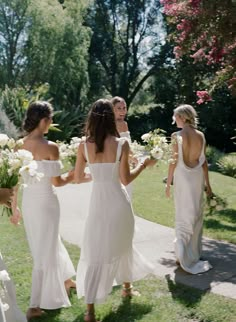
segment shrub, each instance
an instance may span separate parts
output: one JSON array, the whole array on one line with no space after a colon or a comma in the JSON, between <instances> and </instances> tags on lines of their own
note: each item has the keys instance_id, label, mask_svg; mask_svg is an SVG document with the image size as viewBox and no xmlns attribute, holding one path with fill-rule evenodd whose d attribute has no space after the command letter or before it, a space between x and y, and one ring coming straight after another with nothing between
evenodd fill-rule
<instances>
[{"instance_id":1,"label":"shrub","mask_svg":"<svg viewBox=\"0 0 236 322\"><path fill-rule=\"evenodd\" d=\"M221 157L217 163L219 169L221 173L222 173L229 176L236 178L236 153L231 153L226 155L222 157Z\"/></svg>"},{"instance_id":2,"label":"shrub","mask_svg":"<svg viewBox=\"0 0 236 322\"><path fill-rule=\"evenodd\" d=\"M208 162L211 169L212 170L216 170L218 169L218 165L217 164L220 158L222 158L224 155L225 154L216 148L208 145L206 149L206 157Z\"/></svg>"},{"instance_id":3,"label":"shrub","mask_svg":"<svg viewBox=\"0 0 236 322\"><path fill-rule=\"evenodd\" d=\"M0 107L0 133L4 133L8 135L8 136L16 139L18 136L18 131L14 124L10 121L4 110L3 111L1 104Z\"/></svg>"}]
</instances>

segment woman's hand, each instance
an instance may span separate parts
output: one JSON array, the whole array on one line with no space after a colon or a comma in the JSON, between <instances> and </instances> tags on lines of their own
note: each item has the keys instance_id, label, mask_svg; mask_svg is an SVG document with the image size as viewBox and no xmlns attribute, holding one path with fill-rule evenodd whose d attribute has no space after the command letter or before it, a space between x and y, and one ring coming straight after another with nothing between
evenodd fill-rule
<instances>
[{"instance_id":1,"label":"woman's hand","mask_svg":"<svg viewBox=\"0 0 236 322\"><path fill-rule=\"evenodd\" d=\"M148 157L148 158L145 159L143 163L145 167L150 167L154 166L157 162L157 160L156 159L152 159Z\"/></svg>"},{"instance_id":2,"label":"woman's hand","mask_svg":"<svg viewBox=\"0 0 236 322\"><path fill-rule=\"evenodd\" d=\"M171 194L170 196L170 186L168 185L166 185L165 189L165 193L167 198L170 198Z\"/></svg>"},{"instance_id":3,"label":"woman's hand","mask_svg":"<svg viewBox=\"0 0 236 322\"><path fill-rule=\"evenodd\" d=\"M20 224L20 220L22 216L21 217L20 209L17 207L14 211L13 215L10 217L10 222L15 225L19 225Z\"/></svg>"},{"instance_id":4,"label":"woman's hand","mask_svg":"<svg viewBox=\"0 0 236 322\"><path fill-rule=\"evenodd\" d=\"M14 190L12 189L4 188L0 188L0 204L1 204L10 208L11 206L12 199L14 194Z\"/></svg>"},{"instance_id":5,"label":"woman's hand","mask_svg":"<svg viewBox=\"0 0 236 322\"><path fill-rule=\"evenodd\" d=\"M209 197L211 197L213 193L212 192L211 186L210 185L206 185L205 188L206 195Z\"/></svg>"}]
</instances>

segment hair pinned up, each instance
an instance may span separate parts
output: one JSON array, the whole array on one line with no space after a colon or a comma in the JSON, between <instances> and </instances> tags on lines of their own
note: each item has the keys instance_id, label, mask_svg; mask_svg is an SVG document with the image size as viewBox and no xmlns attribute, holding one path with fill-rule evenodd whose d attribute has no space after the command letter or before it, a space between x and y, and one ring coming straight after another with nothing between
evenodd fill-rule
<instances>
[{"instance_id":1,"label":"hair pinned up","mask_svg":"<svg viewBox=\"0 0 236 322\"><path fill-rule=\"evenodd\" d=\"M186 122L187 123L197 128L198 122L197 114L194 108L190 105L186 104L183 104L174 109L174 115L179 115L180 117L184 117ZM173 117L173 123L171 124L175 123L175 117Z\"/></svg>"}]
</instances>

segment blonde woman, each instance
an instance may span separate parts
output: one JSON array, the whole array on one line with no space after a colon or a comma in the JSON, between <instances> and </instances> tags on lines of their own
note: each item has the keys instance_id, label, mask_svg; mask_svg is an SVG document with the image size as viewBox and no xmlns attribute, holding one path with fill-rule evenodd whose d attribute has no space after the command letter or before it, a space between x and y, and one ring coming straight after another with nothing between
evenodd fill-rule
<instances>
[{"instance_id":1,"label":"blonde woman","mask_svg":"<svg viewBox=\"0 0 236 322\"><path fill-rule=\"evenodd\" d=\"M197 114L194 108L190 105L185 104L178 107L174 110L173 120L181 130L172 134L173 148L173 158L174 162L169 165L168 176L166 186L166 196L170 198L170 188L173 177L174 179L175 224L175 230L176 234L175 245L175 251L178 264L187 272L193 274L202 273L208 271L211 267L208 261L201 261L200 258L202 250L203 205L203 200L204 186L206 186L206 194L212 195L208 172L208 166L205 154L205 150L206 144L204 134L196 129L197 123Z\"/></svg>"}]
</instances>

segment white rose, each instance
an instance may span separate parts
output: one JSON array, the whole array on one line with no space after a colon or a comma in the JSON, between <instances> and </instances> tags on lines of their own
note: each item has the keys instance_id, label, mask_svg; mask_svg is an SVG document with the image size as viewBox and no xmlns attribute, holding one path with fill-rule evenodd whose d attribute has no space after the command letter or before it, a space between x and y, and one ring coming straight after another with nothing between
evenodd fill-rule
<instances>
[{"instance_id":1,"label":"white rose","mask_svg":"<svg viewBox=\"0 0 236 322\"><path fill-rule=\"evenodd\" d=\"M154 147L150 152L151 156L155 159L161 159L163 155L163 150L161 149L157 146L158 147Z\"/></svg>"},{"instance_id":2,"label":"white rose","mask_svg":"<svg viewBox=\"0 0 236 322\"><path fill-rule=\"evenodd\" d=\"M0 145L1 147L5 146L8 142L9 141L9 137L5 134L0 134Z\"/></svg>"},{"instance_id":3,"label":"white rose","mask_svg":"<svg viewBox=\"0 0 236 322\"><path fill-rule=\"evenodd\" d=\"M141 138L144 142L148 142L149 138L150 140L151 134L150 133L146 133L142 135Z\"/></svg>"}]
</instances>

